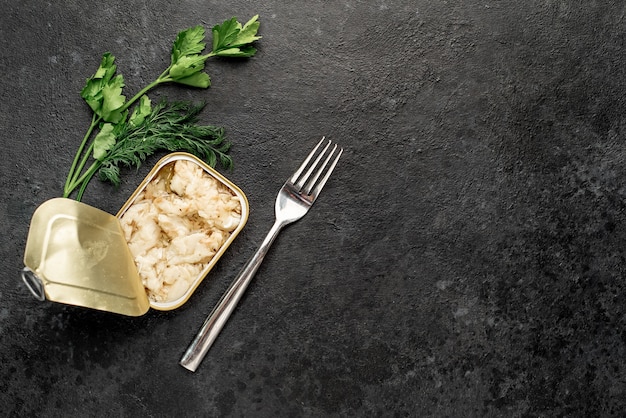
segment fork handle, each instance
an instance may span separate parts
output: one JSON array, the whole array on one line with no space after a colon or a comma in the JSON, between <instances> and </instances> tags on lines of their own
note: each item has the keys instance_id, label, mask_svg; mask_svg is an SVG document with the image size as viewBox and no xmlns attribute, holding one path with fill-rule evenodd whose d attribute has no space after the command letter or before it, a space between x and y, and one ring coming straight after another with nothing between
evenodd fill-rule
<instances>
[{"instance_id":1,"label":"fork handle","mask_svg":"<svg viewBox=\"0 0 626 418\"><path fill-rule=\"evenodd\" d=\"M255 253L244 266L205 321L194 339L184 354L180 362L180 365L191 371L196 371L208 351L214 342L239 302L276 237L285 224L277 220L272 227L262 243Z\"/></svg>"}]
</instances>

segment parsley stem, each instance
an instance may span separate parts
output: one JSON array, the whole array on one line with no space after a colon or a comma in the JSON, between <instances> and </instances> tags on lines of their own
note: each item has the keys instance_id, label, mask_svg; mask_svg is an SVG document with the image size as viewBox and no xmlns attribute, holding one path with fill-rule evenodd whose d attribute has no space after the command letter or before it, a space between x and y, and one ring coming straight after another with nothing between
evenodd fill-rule
<instances>
[{"instance_id":1,"label":"parsley stem","mask_svg":"<svg viewBox=\"0 0 626 418\"><path fill-rule=\"evenodd\" d=\"M82 180L79 181L80 187L77 193L76 198L77 201L81 201L85 190L91 179L100 168L103 163L99 161L95 161L90 167L84 174L81 178Z\"/></svg>"},{"instance_id":2,"label":"parsley stem","mask_svg":"<svg viewBox=\"0 0 626 418\"><path fill-rule=\"evenodd\" d=\"M81 168L77 169L78 162L89 139L94 129L98 124L100 122L101 118L95 114L92 117L92 121L76 153L72 164L68 174L64 188L64 192L63 197L69 197L69 196L75 187L70 186L74 181L76 176L81 172L84 162L81 166Z\"/></svg>"},{"instance_id":3,"label":"parsley stem","mask_svg":"<svg viewBox=\"0 0 626 418\"><path fill-rule=\"evenodd\" d=\"M94 146L94 142L92 141L87 149L83 154L82 159L79 166L74 174L73 182L74 186L73 188L75 188L80 182L79 178L82 179L81 173L82 173L84 168L89 160L93 151Z\"/></svg>"},{"instance_id":4,"label":"parsley stem","mask_svg":"<svg viewBox=\"0 0 626 418\"><path fill-rule=\"evenodd\" d=\"M161 84L173 81L168 75L171 68L171 64L157 79L150 83L142 89L137 93L121 107L120 111L123 112L128 109L137 101L144 95L149 91L158 85Z\"/></svg>"},{"instance_id":5,"label":"parsley stem","mask_svg":"<svg viewBox=\"0 0 626 418\"><path fill-rule=\"evenodd\" d=\"M101 162L96 160L87 170L70 184L68 192L68 196L63 197L68 197L77 187L81 186L76 197L76 201L80 201L87 185L93 176L98 170L102 164ZM89 156L89 154L86 155Z\"/></svg>"},{"instance_id":6,"label":"parsley stem","mask_svg":"<svg viewBox=\"0 0 626 418\"><path fill-rule=\"evenodd\" d=\"M121 112L123 112L129 108L130 107L145 94L150 90L163 82L160 78L145 86L142 90L141 90L134 96L129 100L120 108Z\"/></svg>"}]
</instances>

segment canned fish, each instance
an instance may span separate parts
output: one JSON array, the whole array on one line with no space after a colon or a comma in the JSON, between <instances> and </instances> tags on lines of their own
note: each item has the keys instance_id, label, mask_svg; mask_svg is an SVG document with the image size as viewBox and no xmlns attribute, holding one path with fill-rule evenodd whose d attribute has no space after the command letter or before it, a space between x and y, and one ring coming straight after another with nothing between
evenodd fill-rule
<instances>
[{"instance_id":1,"label":"canned fish","mask_svg":"<svg viewBox=\"0 0 626 418\"><path fill-rule=\"evenodd\" d=\"M241 190L219 173L193 155L185 153L172 153L157 163L115 216L83 203L63 198L52 199L42 204L35 212L32 219L24 257L25 268L22 274L23 280L37 298L135 316L145 314L150 307L160 310L175 309L186 302L242 229L247 221L249 212L248 201Z\"/></svg>"}]
</instances>

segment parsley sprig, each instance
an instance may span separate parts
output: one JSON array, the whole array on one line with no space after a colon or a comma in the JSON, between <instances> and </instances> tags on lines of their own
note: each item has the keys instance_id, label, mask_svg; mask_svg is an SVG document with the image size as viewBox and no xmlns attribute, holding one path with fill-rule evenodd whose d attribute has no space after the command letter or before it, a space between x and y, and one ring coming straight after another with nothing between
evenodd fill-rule
<instances>
[{"instance_id":1,"label":"parsley sprig","mask_svg":"<svg viewBox=\"0 0 626 418\"><path fill-rule=\"evenodd\" d=\"M226 169L232 165L232 159L227 153L231 144L225 140L223 129L209 125L198 125L198 115L205 105L186 102L168 103L166 99L153 106L147 95L149 91L162 84L176 83L199 88L207 88L212 84L209 75L204 71L206 60L212 57L252 57L257 50L251 45L261 37L256 35L259 27L258 15L243 25L234 17L212 28L212 47L210 52L202 54L206 47L204 27L198 26L192 27L178 33L172 47L170 65L154 80L128 100L123 93L125 85L123 76L117 73L114 56L108 52L103 55L99 68L86 82L81 95L93 112L92 119L74 158L65 183L63 197L69 197L76 191L76 200L80 200L90 180L99 172L100 179L120 185L120 166L139 166L149 156L160 150L177 151L187 151L203 159L213 167L219 161Z\"/></svg>"}]
</instances>

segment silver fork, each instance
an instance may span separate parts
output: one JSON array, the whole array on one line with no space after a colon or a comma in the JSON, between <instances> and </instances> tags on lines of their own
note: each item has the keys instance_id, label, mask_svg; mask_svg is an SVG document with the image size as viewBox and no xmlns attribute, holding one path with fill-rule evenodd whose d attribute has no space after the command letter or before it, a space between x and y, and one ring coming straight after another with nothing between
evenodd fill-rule
<instances>
[{"instance_id":1,"label":"silver fork","mask_svg":"<svg viewBox=\"0 0 626 418\"><path fill-rule=\"evenodd\" d=\"M275 222L257 251L242 269L203 324L198 333L184 354L180 362L182 366L191 371L196 371L208 351L236 307L276 237L283 227L300 219L305 215L316 200L335 167L343 151L336 144L330 149L332 141L328 141L323 137L297 170L285 183L279 191L275 204ZM316 151L326 142L326 146L316 155ZM309 164L314 157L313 163Z\"/></svg>"}]
</instances>

